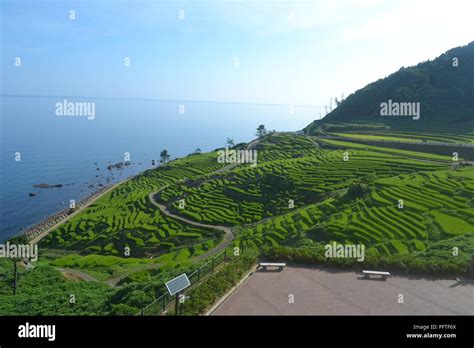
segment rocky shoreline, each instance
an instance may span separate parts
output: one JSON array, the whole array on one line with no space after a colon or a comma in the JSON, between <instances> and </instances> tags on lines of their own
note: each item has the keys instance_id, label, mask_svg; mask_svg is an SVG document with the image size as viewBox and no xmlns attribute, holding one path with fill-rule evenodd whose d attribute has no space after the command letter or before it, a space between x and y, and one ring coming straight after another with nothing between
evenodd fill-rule
<instances>
[{"instance_id":1,"label":"rocky shoreline","mask_svg":"<svg viewBox=\"0 0 474 348\"><path fill-rule=\"evenodd\" d=\"M138 173L111 185L104 185L100 183L97 185L99 189L77 203L75 209L69 209L71 208L64 209L48 217L42 221L20 232L21 235L25 235L30 242L47 231L59 223L65 220L76 211L84 207L104 193L108 190L115 186L125 182L142 173ZM59 188L73 184L48 184L42 183L33 185L33 187L42 189ZM109 166L106 168L110 171L115 169L120 170L125 169L123 168L132 164L129 162L120 162ZM33 197L38 194L35 192L30 192L28 196ZM92 189L95 185L89 183L88 187ZM152 165L155 165L154 160L152 160ZM107 183L112 179L107 178ZM139 163L140 166L143 163ZM99 170L101 169L97 168L95 169Z\"/></svg>"},{"instance_id":2,"label":"rocky shoreline","mask_svg":"<svg viewBox=\"0 0 474 348\"><path fill-rule=\"evenodd\" d=\"M110 185L102 188L88 196L76 204L76 208L74 210L69 208L61 211L55 214L48 217L44 220L28 229L22 233L26 236L29 241L40 235L55 225L66 219L71 214L78 209L82 208L97 198L106 191L114 185Z\"/></svg>"}]
</instances>

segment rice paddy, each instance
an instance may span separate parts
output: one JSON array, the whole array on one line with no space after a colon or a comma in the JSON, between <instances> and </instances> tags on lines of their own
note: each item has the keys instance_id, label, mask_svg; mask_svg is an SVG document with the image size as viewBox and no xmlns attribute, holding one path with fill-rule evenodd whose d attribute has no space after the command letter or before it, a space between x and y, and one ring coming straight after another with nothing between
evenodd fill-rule
<instances>
[{"instance_id":1,"label":"rice paddy","mask_svg":"<svg viewBox=\"0 0 474 348\"><path fill-rule=\"evenodd\" d=\"M73 250L86 254L93 253L107 255L124 256L125 248L129 248L130 252L129 256L140 257L148 255L161 255L185 247L190 250L190 255L198 255L214 247L221 237L215 231L202 228L197 228L166 217L149 202L148 194L174 182L193 177L198 177L219 169L223 166L215 161L215 153L203 155L194 155L174 161L157 170L150 170L124 183L99 199L79 214L71 219L54 231L42 241L42 246L47 248Z\"/></svg>"},{"instance_id":2,"label":"rice paddy","mask_svg":"<svg viewBox=\"0 0 474 348\"><path fill-rule=\"evenodd\" d=\"M45 248L70 250L80 254L96 254L123 257L124 249L129 248L133 257L155 256L166 261L183 261L211 250L218 245L223 237L211 225L226 225L232 227L236 235L234 244L255 247L266 245L303 245L320 242L362 243L380 254L399 255L424 251L433 243L474 233L474 169L470 167L455 170L449 168L453 158L445 156L283 133L264 137L253 146L258 152L258 165L239 164L231 167L216 161L217 153L194 155L168 163L160 168L148 171L128 181L101 198L48 236L42 243ZM149 193L154 193L153 200L166 206L169 211L190 221L206 224L209 228L198 227L165 215L150 202ZM349 186L360 181L370 189L360 197L348 197ZM318 143L330 145L332 149L319 147Z\"/></svg>"}]
</instances>

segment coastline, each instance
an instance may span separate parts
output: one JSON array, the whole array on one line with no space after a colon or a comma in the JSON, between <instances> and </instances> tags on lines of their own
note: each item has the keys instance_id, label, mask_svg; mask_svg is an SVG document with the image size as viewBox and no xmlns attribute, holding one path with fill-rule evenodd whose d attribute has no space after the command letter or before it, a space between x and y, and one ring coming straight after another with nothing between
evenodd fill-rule
<instances>
[{"instance_id":1,"label":"coastline","mask_svg":"<svg viewBox=\"0 0 474 348\"><path fill-rule=\"evenodd\" d=\"M137 174L116 183L99 189L77 203L76 208L72 213L68 214L69 209L65 209L49 216L37 224L22 232L18 235L24 235L27 237L29 244L36 244L53 230L74 216L79 213L105 194L111 191L111 190L141 174L142 173Z\"/></svg>"},{"instance_id":2,"label":"coastline","mask_svg":"<svg viewBox=\"0 0 474 348\"><path fill-rule=\"evenodd\" d=\"M47 217L43 220L29 228L17 234L18 235L26 235L29 243L34 244L38 242L52 231L86 208L98 199L115 188L144 173L150 170L155 170L162 166L158 164L158 166L143 170L127 178L108 186L105 186L89 195L77 203L76 208L72 213L68 214L68 209L64 209L54 214ZM176 158L166 162L169 163L174 161L180 158Z\"/></svg>"},{"instance_id":3,"label":"coastline","mask_svg":"<svg viewBox=\"0 0 474 348\"><path fill-rule=\"evenodd\" d=\"M15 235L25 235L29 244L36 244L53 230L57 228L62 224L66 222L105 194L122 184L123 184L147 171L160 168L160 163L155 167L146 169L112 185L102 187L102 188L92 193L77 203L76 208L72 213L68 213L69 208L64 209L54 214L47 217L38 223L25 230ZM247 146L248 149L252 149L259 142L258 138L249 142ZM188 155L183 156L172 159L167 162L168 164L187 156ZM228 170L235 165L229 165L217 171ZM233 235L230 231L230 240L233 240ZM229 235L228 231L225 235Z\"/></svg>"}]
</instances>

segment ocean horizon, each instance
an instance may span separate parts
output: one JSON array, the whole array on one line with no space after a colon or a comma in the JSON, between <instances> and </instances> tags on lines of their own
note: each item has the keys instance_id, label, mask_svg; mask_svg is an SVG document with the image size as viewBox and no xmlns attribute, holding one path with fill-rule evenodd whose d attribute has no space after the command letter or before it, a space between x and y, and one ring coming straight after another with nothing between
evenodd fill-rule
<instances>
[{"instance_id":1,"label":"ocean horizon","mask_svg":"<svg viewBox=\"0 0 474 348\"><path fill-rule=\"evenodd\" d=\"M166 101L150 99L65 97L57 96L8 96L1 97L1 115L0 128L1 132L0 153L1 158L0 175L0 192L2 199L0 205L0 242L22 232L52 215L68 207L71 199L77 203L101 188L124 180L141 172L158 166L160 151L166 148L173 159L188 155L198 148L205 152L225 146L227 137L233 139L235 143L252 141L258 124L264 124L269 130L286 131L298 131L318 117L320 110L315 106L254 104L199 101ZM58 104L63 104L67 110L67 103L94 103L94 116L58 114ZM109 170L108 166L123 162L128 154L131 165ZM41 188L32 186L41 184L58 185L62 187ZM153 167L152 160L156 161Z\"/></svg>"}]
</instances>

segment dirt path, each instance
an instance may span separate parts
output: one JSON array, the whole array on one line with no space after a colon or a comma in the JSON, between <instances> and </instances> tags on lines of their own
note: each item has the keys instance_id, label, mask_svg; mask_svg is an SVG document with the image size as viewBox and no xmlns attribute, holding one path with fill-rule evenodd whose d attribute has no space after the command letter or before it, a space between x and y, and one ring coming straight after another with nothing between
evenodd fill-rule
<instances>
[{"instance_id":1,"label":"dirt path","mask_svg":"<svg viewBox=\"0 0 474 348\"><path fill-rule=\"evenodd\" d=\"M234 235L231 228L225 226L215 225L210 225L197 222L188 219L174 214L168 211L167 207L164 205L155 201L154 195L158 193L163 189L167 187L166 186L160 190L155 192L151 192L149 195L150 202L154 205L164 214L169 217L180 221L193 226L217 230L224 232L224 238L218 246L204 254L198 256L194 258L197 262L201 260L214 255L225 249L231 243L234 238Z\"/></svg>"},{"instance_id":2,"label":"dirt path","mask_svg":"<svg viewBox=\"0 0 474 348\"><path fill-rule=\"evenodd\" d=\"M90 275L84 272L72 269L61 268L57 268L63 275L66 279L72 279L81 280L89 282L93 281L97 281L97 279L96 279Z\"/></svg>"},{"instance_id":3,"label":"dirt path","mask_svg":"<svg viewBox=\"0 0 474 348\"><path fill-rule=\"evenodd\" d=\"M106 284L111 286L113 287L117 286L118 283L132 273L134 273L143 270L148 270L158 268L164 265L162 264L164 263L158 263L154 264L150 264L136 268L130 270L122 275L111 278L105 281Z\"/></svg>"},{"instance_id":4,"label":"dirt path","mask_svg":"<svg viewBox=\"0 0 474 348\"><path fill-rule=\"evenodd\" d=\"M229 246L234 238L234 234L231 228L225 226L217 225L212 225L200 223L186 218L181 216L176 215L170 212L165 205L157 202L154 198L155 195L170 185L167 185L159 190L154 192L149 193L149 199L151 203L155 206L164 214L169 217L180 221L193 226L204 228L212 229L224 232L224 238L218 246L207 252L198 256L191 258L196 261L200 261L209 257L217 254ZM230 170L234 168L240 164L236 163L232 163L210 174L209 175L226 171ZM247 146L247 150L251 150L255 148L261 140L257 138L249 143Z\"/></svg>"},{"instance_id":5,"label":"dirt path","mask_svg":"<svg viewBox=\"0 0 474 348\"><path fill-rule=\"evenodd\" d=\"M207 252L198 256L191 258L191 260L198 262L215 255L219 253L229 246L234 238L234 234L229 226L212 225L196 222L169 212L166 206L155 201L154 196L162 190L169 186L168 184L157 191L148 194L151 203L167 216L193 226L210 229L218 230L224 233L224 237L218 246ZM113 185L88 203L77 210L73 213L30 241L32 244L38 242L49 233L86 208L99 198L121 184L131 179L130 178ZM99 281L85 272L72 269L57 268L66 278L73 279L77 279L87 281ZM105 283L114 287L123 279L127 277L131 273L144 269L151 269L160 267L162 263L144 266L139 269L135 269L119 276L108 279ZM210 174L220 173L234 169L239 163L232 163ZM261 139L255 139L248 144L247 149L250 150L255 148Z\"/></svg>"}]
</instances>

